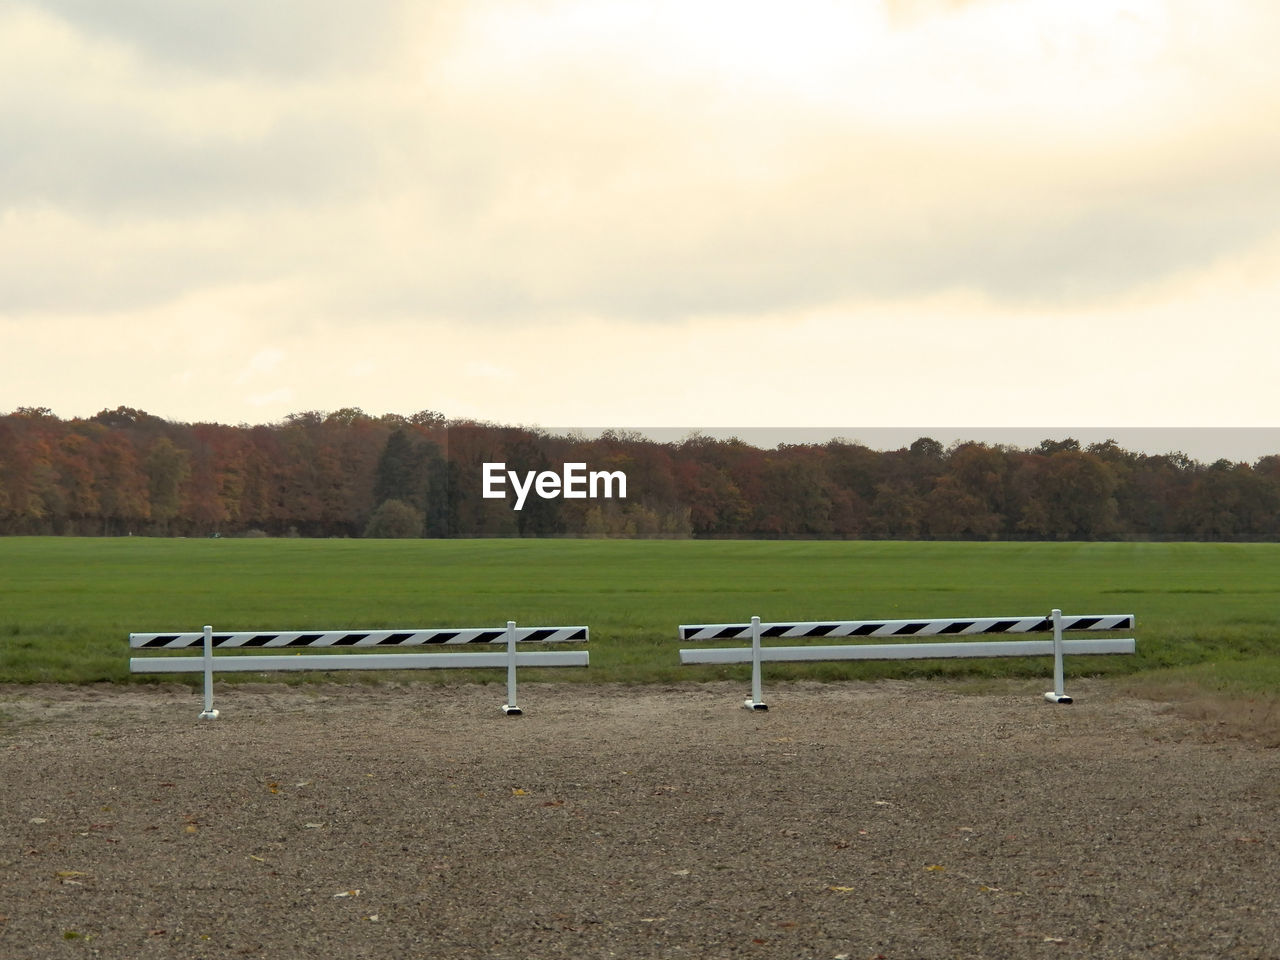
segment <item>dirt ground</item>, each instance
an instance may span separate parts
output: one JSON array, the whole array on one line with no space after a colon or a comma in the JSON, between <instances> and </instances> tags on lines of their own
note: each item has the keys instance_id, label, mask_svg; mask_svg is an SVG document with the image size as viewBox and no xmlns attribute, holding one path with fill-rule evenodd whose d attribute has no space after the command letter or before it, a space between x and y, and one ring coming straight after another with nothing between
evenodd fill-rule
<instances>
[{"instance_id":1,"label":"dirt ground","mask_svg":"<svg viewBox=\"0 0 1280 960\"><path fill-rule=\"evenodd\" d=\"M502 715L503 685L219 686L220 720L199 721L199 694L182 686L0 687L0 960L81 957L123 958L813 958L1280 958L1280 749L1220 735L1214 726L1100 682L1072 684L1073 706L1048 704L1032 682L981 692L937 682L766 685L769 712L742 710L744 688L727 684L638 687L527 683L520 688L524 717Z\"/></svg>"}]
</instances>

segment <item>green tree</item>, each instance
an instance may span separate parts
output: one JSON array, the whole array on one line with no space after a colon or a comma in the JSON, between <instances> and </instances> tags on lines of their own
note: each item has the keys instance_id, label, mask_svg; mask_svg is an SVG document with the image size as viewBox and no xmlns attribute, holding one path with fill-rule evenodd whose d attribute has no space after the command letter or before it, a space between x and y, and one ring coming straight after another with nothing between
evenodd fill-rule
<instances>
[{"instance_id":1,"label":"green tree","mask_svg":"<svg viewBox=\"0 0 1280 960\"><path fill-rule=\"evenodd\" d=\"M426 482L425 501L425 535L429 537L446 537L456 535L458 530L458 512L453 493L457 485L458 465L446 459L439 446L433 441L428 441L424 448Z\"/></svg>"},{"instance_id":2,"label":"green tree","mask_svg":"<svg viewBox=\"0 0 1280 960\"><path fill-rule=\"evenodd\" d=\"M421 509L424 490L421 452L416 448L407 431L397 427L388 437L379 458L376 470L373 496L375 503L379 504L391 498L410 503Z\"/></svg>"},{"instance_id":3,"label":"green tree","mask_svg":"<svg viewBox=\"0 0 1280 960\"><path fill-rule=\"evenodd\" d=\"M178 514L183 502L183 487L190 473L188 451L179 448L167 437L160 437L151 446L147 454L144 467L148 479L151 516L162 532L167 532L168 525Z\"/></svg>"},{"instance_id":4,"label":"green tree","mask_svg":"<svg viewBox=\"0 0 1280 960\"><path fill-rule=\"evenodd\" d=\"M410 504L398 499L387 499L375 510L364 532L365 538L398 539L421 537L423 528L423 514Z\"/></svg>"}]
</instances>

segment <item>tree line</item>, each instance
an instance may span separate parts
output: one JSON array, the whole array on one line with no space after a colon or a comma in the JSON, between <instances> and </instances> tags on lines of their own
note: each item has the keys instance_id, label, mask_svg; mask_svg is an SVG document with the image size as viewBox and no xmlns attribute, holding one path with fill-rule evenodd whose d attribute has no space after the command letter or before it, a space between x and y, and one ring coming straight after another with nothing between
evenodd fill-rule
<instances>
[{"instance_id":1,"label":"tree line","mask_svg":"<svg viewBox=\"0 0 1280 960\"><path fill-rule=\"evenodd\" d=\"M536 429L448 419L435 411L374 417L356 408L294 414L273 425L174 423L132 408L118 407L85 419L61 420L45 408L21 408L0 418L0 534L211 536L404 537L545 536L1018 540L1280 540L1280 454L1249 464L1222 460L1205 465L1177 452L1155 455L1127 451L1111 441L1083 446L1073 438L1049 439L1030 449L966 441L947 447L926 436L899 450L879 451L844 440L761 449L743 442L696 435L665 444L625 430L591 438L553 435ZM531 499L517 512L510 501L482 497L480 478L485 462L500 462L521 473L560 469L565 462L585 462L593 469L625 472L627 499Z\"/></svg>"}]
</instances>

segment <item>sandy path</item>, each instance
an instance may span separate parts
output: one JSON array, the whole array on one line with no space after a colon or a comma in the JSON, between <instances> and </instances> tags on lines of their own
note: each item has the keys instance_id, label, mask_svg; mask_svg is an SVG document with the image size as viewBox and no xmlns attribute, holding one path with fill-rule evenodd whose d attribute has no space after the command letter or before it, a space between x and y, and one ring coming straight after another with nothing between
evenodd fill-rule
<instances>
[{"instance_id":1,"label":"sandy path","mask_svg":"<svg viewBox=\"0 0 1280 960\"><path fill-rule=\"evenodd\" d=\"M1121 697L1103 684L1075 683L1076 705L1050 706L1031 689L972 696L944 683L774 685L768 714L739 709L744 690L721 684L658 688L528 683L522 689L523 718L501 715L502 686L245 686L219 688L219 721L198 722L199 697L184 687L2 688L0 694L0 959L13 958L563 957L958 958L1280 957L1280 750L1208 736L1159 704Z\"/></svg>"}]
</instances>

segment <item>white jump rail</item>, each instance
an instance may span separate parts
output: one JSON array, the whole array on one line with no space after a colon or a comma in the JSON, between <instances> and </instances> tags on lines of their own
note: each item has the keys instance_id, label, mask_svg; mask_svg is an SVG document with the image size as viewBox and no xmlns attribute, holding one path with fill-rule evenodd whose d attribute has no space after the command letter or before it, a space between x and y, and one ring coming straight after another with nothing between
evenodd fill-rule
<instances>
[{"instance_id":1,"label":"white jump rail","mask_svg":"<svg viewBox=\"0 0 1280 960\"><path fill-rule=\"evenodd\" d=\"M516 645L523 642L557 643L588 642L590 630L585 626L557 627L519 627L509 620L505 628L447 628L392 630L252 631L216 633L207 624L200 633L129 633L130 649L156 651L202 646L201 657L131 657L129 664L131 673L204 673L204 707L200 719L216 719L220 712L213 708L212 684L214 672L250 672L292 670L362 670L507 667L507 700L502 709L509 716L523 713L517 702L517 667L588 667L590 658L586 651L553 651L517 652ZM215 656L214 649L339 648L435 647L439 646L501 644L506 644L506 652L484 652L324 653L318 654Z\"/></svg>"},{"instance_id":2,"label":"white jump rail","mask_svg":"<svg viewBox=\"0 0 1280 960\"><path fill-rule=\"evenodd\" d=\"M751 647L680 649L681 664L752 663L752 697L743 703L747 709L766 710L761 691L761 662L768 661L886 660L1054 655L1054 690L1043 694L1047 701L1069 704L1073 699L1064 692L1063 663L1064 654L1133 654L1136 650L1136 640L1107 638L1063 639L1064 631L1113 631L1133 629L1136 620L1133 614L1065 616L1056 608L1049 616L819 622L763 623L755 616L750 623L728 624L680 625L681 641L751 640ZM960 636L1053 631L1052 640L1007 640L878 644L858 644L764 647L761 640L768 638L831 638Z\"/></svg>"}]
</instances>

